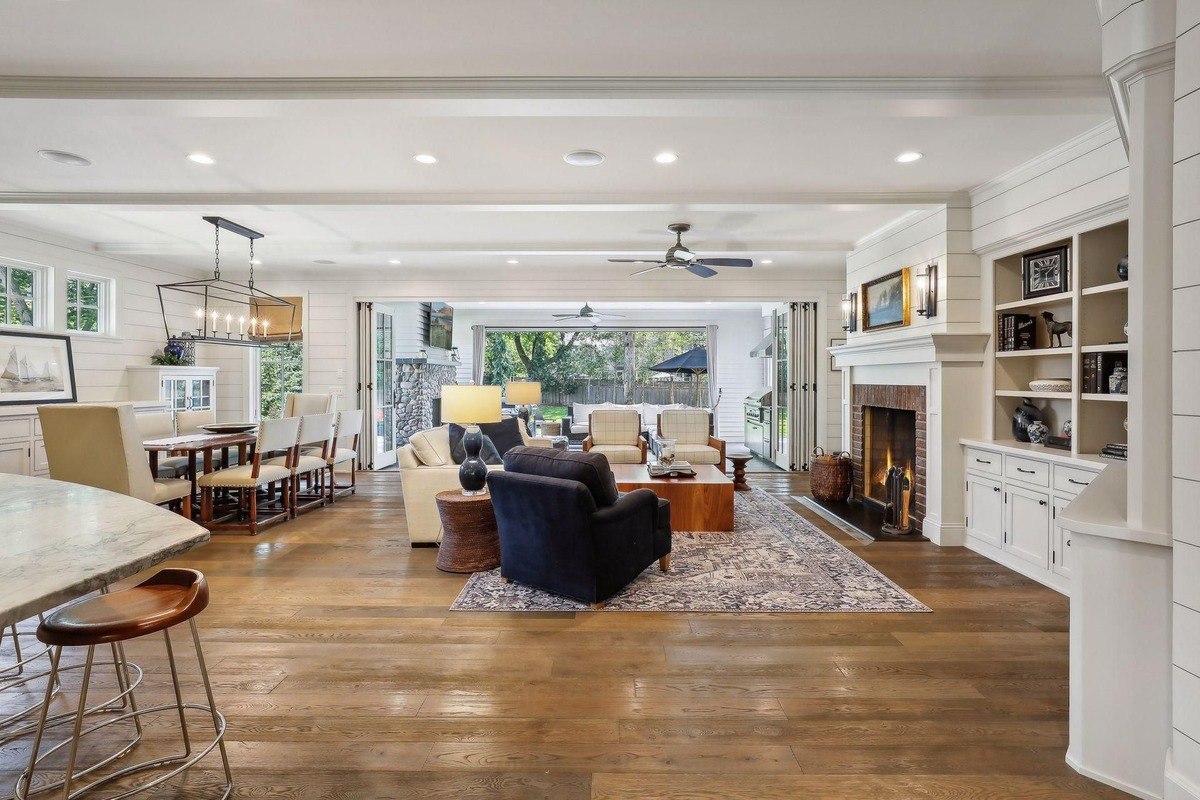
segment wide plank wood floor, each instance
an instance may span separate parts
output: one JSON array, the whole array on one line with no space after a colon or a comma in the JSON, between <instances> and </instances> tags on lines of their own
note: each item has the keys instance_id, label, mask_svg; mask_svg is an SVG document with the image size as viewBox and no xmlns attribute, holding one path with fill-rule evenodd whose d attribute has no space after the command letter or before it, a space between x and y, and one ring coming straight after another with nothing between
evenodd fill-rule
<instances>
[{"instance_id":1,"label":"wide plank wood floor","mask_svg":"<svg viewBox=\"0 0 1200 800\"><path fill-rule=\"evenodd\" d=\"M176 563L204 570L212 586L212 605L199 620L219 703L229 719L229 750L240 798L602 799L941 798L1105 798L1125 796L1074 773L1063 761L1067 742L1067 599L964 549L918 544L863 544L838 532L789 499L807 488L805 476L751 474L752 484L777 495L931 607L933 614L460 613L447 610L465 579L435 570L436 550L408 547L398 473L363 476L357 496L254 537L222 536ZM129 656L147 669L146 701L167 698L161 638L132 644ZM155 797L203 797L215 775L205 770L155 792ZM0 748L0 798L29 748L20 738ZM179 647L185 680L197 676L190 648ZM151 722L150 735L168 735L170 718Z\"/></svg>"}]
</instances>

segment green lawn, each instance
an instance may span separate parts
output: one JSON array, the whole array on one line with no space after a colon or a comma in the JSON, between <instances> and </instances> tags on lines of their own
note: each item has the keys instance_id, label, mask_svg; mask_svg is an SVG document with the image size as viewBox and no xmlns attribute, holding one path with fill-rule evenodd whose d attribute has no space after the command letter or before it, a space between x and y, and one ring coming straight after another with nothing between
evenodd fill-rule
<instances>
[{"instance_id":1,"label":"green lawn","mask_svg":"<svg viewBox=\"0 0 1200 800\"><path fill-rule=\"evenodd\" d=\"M566 406L549 406L543 405L539 407L544 420L551 421L561 421L567 414L568 410Z\"/></svg>"}]
</instances>

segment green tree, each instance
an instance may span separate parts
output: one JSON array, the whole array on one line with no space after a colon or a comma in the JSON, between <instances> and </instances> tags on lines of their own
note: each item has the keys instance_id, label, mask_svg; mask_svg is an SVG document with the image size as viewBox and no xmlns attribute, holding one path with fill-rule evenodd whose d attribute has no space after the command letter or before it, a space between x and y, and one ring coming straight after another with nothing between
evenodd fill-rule
<instances>
[{"instance_id":1,"label":"green tree","mask_svg":"<svg viewBox=\"0 0 1200 800\"><path fill-rule=\"evenodd\" d=\"M303 391L303 343L291 343L264 347L259 350L260 408L260 419L274 419L282 416L285 396L290 393L297 393Z\"/></svg>"}]
</instances>

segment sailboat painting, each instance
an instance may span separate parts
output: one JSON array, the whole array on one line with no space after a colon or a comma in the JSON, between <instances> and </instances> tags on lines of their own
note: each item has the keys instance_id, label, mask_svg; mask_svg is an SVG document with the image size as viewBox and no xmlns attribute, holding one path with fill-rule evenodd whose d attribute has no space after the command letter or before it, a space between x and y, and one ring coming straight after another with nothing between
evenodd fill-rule
<instances>
[{"instance_id":1,"label":"sailboat painting","mask_svg":"<svg viewBox=\"0 0 1200 800\"><path fill-rule=\"evenodd\" d=\"M77 398L70 336L0 331L0 405L76 402Z\"/></svg>"}]
</instances>

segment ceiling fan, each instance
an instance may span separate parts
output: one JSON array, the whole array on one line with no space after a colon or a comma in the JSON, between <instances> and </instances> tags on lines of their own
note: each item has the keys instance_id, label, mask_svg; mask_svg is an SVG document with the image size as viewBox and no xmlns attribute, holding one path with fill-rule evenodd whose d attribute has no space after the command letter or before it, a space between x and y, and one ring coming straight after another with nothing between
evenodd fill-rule
<instances>
[{"instance_id":1,"label":"ceiling fan","mask_svg":"<svg viewBox=\"0 0 1200 800\"><path fill-rule=\"evenodd\" d=\"M559 321L577 320L599 321L610 318L625 318L625 315L621 315L608 313L601 313L594 310L586 301L579 311L573 314L553 314L552 316Z\"/></svg>"},{"instance_id":2,"label":"ceiling fan","mask_svg":"<svg viewBox=\"0 0 1200 800\"><path fill-rule=\"evenodd\" d=\"M753 260L742 258L699 258L681 242L682 234L691 230L691 225L687 223L674 223L667 226L669 231L676 234L676 243L667 250L663 260L616 259L607 259L613 263L638 263L655 265L631 274L631 278L664 268L678 270L686 270L702 278L710 278L718 273L713 267L728 267L747 268L753 266Z\"/></svg>"}]
</instances>

